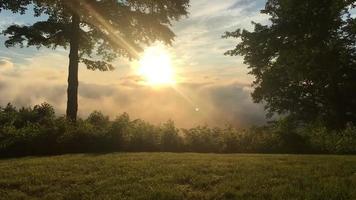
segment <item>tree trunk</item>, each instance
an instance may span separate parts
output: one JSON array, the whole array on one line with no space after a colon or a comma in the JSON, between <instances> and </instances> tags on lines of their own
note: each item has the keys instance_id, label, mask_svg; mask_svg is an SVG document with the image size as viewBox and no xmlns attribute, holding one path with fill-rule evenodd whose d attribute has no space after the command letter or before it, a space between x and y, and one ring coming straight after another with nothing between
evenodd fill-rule
<instances>
[{"instance_id":1,"label":"tree trunk","mask_svg":"<svg viewBox=\"0 0 356 200\"><path fill-rule=\"evenodd\" d=\"M70 42L69 66L69 68L67 96L67 108L66 115L68 120L75 122L77 118L78 102L78 76L79 54L79 44L80 24L80 20L78 15L74 14L73 13L72 19L71 32L72 30Z\"/></svg>"}]
</instances>

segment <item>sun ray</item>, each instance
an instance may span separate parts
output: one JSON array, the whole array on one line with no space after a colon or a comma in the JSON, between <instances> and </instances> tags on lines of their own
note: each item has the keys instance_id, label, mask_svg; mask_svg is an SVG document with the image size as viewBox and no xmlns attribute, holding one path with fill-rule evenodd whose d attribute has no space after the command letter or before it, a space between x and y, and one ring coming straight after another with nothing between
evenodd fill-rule
<instances>
[{"instance_id":1,"label":"sun ray","mask_svg":"<svg viewBox=\"0 0 356 200\"><path fill-rule=\"evenodd\" d=\"M89 12L94 16L92 20L93 20L93 23L97 23L97 25L101 25L107 32L107 35L109 39L116 44L118 48L119 47L126 49L129 52L131 56L136 57L140 56L139 55L138 51L118 33L116 29L106 20L89 4L82 0L81 1L84 9L86 9L88 13Z\"/></svg>"}]
</instances>

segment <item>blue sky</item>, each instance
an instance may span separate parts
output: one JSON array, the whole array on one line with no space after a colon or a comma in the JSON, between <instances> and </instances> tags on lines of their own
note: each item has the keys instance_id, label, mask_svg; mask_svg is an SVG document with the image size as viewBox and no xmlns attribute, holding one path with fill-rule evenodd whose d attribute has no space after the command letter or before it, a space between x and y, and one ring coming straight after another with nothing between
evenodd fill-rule
<instances>
[{"instance_id":1,"label":"blue sky","mask_svg":"<svg viewBox=\"0 0 356 200\"><path fill-rule=\"evenodd\" d=\"M172 47L167 47L173 58L174 66L181 80L178 86L180 91L185 97L171 88L155 88L135 84L136 73L133 67L134 63L124 59L119 59L114 63L116 70L112 72L95 72L86 70L84 66L80 66L79 114L83 116L94 110L100 110L109 115L114 116L126 111L135 118L141 118L156 123L163 122L169 119L175 120L180 127L188 127L200 124L208 124L215 125L229 123L239 126L244 126L263 123L265 115L262 105L253 104L250 97L252 77L247 74L248 70L241 57L228 57L223 55L225 51L234 47L237 41L221 38L225 31L230 31L240 28L252 29L251 21L267 23L268 16L260 14L259 10L264 7L264 0L191 0L190 16L174 24L173 29L177 36ZM0 100L1 105L12 102L19 106L27 106L46 101L52 104L56 107L59 114L63 114L65 110L66 98L66 86L68 58L68 50L60 49L55 50L28 48L4 48L4 37L0 36L0 92L2 96ZM32 16L27 15L21 16L3 12L0 16L0 25L1 29L10 24L29 24L33 22Z\"/></svg>"}]
</instances>

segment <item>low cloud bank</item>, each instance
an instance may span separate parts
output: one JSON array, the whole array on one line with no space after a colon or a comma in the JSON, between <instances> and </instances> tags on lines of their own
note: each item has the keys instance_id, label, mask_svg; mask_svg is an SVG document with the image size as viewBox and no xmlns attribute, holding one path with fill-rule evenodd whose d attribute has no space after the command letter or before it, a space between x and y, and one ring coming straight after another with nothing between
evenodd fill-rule
<instances>
[{"instance_id":1,"label":"low cloud bank","mask_svg":"<svg viewBox=\"0 0 356 200\"><path fill-rule=\"evenodd\" d=\"M116 82L96 84L94 77L84 75L83 80L80 84L79 89L79 115L86 116L91 112L95 110L99 110L112 117L124 112L128 113L135 118L141 118L154 123L160 123L172 119L181 127L189 127L201 124L216 125L220 126L229 123L239 127L245 127L254 124L260 124L264 122L264 115L263 106L252 103L250 95L250 90L249 85L236 82L224 83L215 79L198 82L186 82L178 84L176 87L167 87L155 88L148 86L142 85L139 78L134 76L118 78ZM55 106L59 114L65 114L66 98L66 72L57 68L47 68L36 67L29 69L17 70L13 68L5 71L0 71L0 94L1 92L0 104L4 105L9 102L13 103L17 106L28 106L44 102L47 102ZM1 62L0 66L6 62Z\"/></svg>"}]
</instances>

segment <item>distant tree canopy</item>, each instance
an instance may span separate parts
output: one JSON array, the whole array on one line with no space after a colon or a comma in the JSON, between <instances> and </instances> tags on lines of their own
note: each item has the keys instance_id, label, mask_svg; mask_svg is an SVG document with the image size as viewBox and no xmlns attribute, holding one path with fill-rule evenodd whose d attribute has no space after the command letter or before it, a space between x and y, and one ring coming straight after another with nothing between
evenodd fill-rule
<instances>
[{"instance_id":1,"label":"distant tree canopy","mask_svg":"<svg viewBox=\"0 0 356 200\"><path fill-rule=\"evenodd\" d=\"M264 25L254 22L254 31L243 30L239 29L233 32L227 32L224 37L232 37L242 40L234 49L225 53L232 56L240 55L244 57L244 61L251 69L250 74L255 75L253 98L256 103L264 102L271 117L274 113L287 114L297 119L305 122L316 121L324 122L330 128L341 128L350 122L356 123L356 19L351 14L351 10L356 8L356 0L268 0L265 7L261 12L270 16L270 25Z\"/></svg>"},{"instance_id":2,"label":"distant tree canopy","mask_svg":"<svg viewBox=\"0 0 356 200\"><path fill-rule=\"evenodd\" d=\"M67 117L72 120L76 119L78 103L77 104L78 82L78 63L81 62L85 64L88 69L106 71L114 68L110 63L119 56L131 58L136 58L138 54L142 49L142 44L149 44L155 41L159 40L170 45L175 35L170 28L172 21L177 20L186 15L190 0L75 0L0 0L0 10L9 10L13 12L24 14L28 8L33 8L35 17L44 16L48 16L47 20L37 22L30 26L24 25L12 25L3 32L9 39L4 43L8 48L18 44L22 47L29 46L53 48L62 47L70 49L69 63Z\"/></svg>"}]
</instances>

